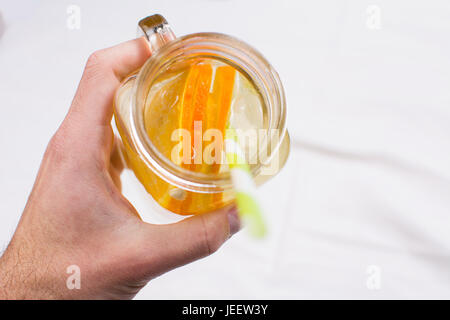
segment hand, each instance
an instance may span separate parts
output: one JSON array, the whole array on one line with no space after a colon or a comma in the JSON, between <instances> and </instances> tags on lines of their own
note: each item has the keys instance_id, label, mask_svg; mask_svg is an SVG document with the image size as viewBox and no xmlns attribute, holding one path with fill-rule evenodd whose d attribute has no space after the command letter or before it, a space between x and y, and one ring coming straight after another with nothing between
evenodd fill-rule
<instances>
[{"instance_id":1,"label":"hand","mask_svg":"<svg viewBox=\"0 0 450 320\"><path fill-rule=\"evenodd\" d=\"M114 47L96 52L89 58L77 91L68 114L48 145L33 188L16 231L0 262L0 298L17 299L89 299L132 298L149 280L170 270L213 253L234 233L239 229L239 221L234 208L188 218L178 223L167 225L154 225L143 222L134 208L121 194L119 176L122 169L115 153L113 132L111 126L113 96L122 79L142 65L151 54L144 39L140 38ZM78 266L81 273L81 289L69 290L66 282L68 277L67 268L72 265Z\"/></svg>"}]
</instances>

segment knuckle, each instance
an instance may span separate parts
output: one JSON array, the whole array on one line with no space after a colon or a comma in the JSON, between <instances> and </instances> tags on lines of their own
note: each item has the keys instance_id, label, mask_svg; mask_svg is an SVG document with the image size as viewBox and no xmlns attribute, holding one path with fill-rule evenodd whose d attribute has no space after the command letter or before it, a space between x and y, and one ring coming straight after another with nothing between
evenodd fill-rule
<instances>
[{"instance_id":1,"label":"knuckle","mask_svg":"<svg viewBox=\"0 0 450 320\"><path fill-rule=\"evenodd\" d=\"M103 50L98 50L94 52L88 57L88 58L86 66L89 68L101 66L105 58L105 54Z\"/></svg>"},{"instance_id":2,"label":"knuckle","mask_svg":"<svg viewBox=\"0 0 450 320\"><path fill-rule=\"evenodd\" d=\"M94 79L94 80L102 76L104 70L106 65L107 57L106 51L104 49L96 51L90 55L87 61L85 69L85 76L88 80L90 79Z\"/></svg>"},{"instance_id":3,"label":"knuckle","mask_svg":"<svg viewBox=\"0 0 450 320\"><path fill-rule=\"evenodd\" d=\"M58 130L52 137L47 148L52 151L57 151L59 152L63 148L65 143L67 139L66 135L60 130Z\"/></svg>"},{"instance_id":4,"label":"knuckle","mask_svg":"<svg viewBox=\"0 0 450 320\"><path fill-rule=\"evenodd\" d=\"M65 151L68 138L66 134L62 130L58 130L51 138L47 147L46 154L52 158L60 161L64 159L65 157L66 152Z\"/></svg>"}]
</instances>

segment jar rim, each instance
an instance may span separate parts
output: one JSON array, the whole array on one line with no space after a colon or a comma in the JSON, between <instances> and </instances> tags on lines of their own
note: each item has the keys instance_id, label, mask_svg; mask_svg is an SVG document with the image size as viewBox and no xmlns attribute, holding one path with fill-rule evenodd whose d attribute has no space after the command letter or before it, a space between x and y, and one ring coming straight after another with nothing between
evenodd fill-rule
<instances>
[{"instance_id":1,"label":"jar rim","mask_svg":"<svg viewBox=\"0 0 450 320\"><path fill-rule=\"evenodd\" d=\"M284 90L278 74L261 53L246 43L234 37L225 34L208 32L209 33L196 33L179 37L163 46L148 59L139 72L133 88L133 98L131 110L131 137L139 154L145 163L162 179L175 186L189 191L200 192L221 192L233 188L229 172L213 175L188 170L177 165L161 153L152 142L146 133L143 118L143 103L151 86L143 85L147 82L152 80L166 64L187 52L195 52L199 49L203 52L213 53L226 60L234 62L238 61L241 67L262 87L261 94L268 104L266 107L270 109L269 129L279 129L278 145L271 149L269 159L275 155L286 134L286 104ZM258 162L251 172L256 177L260 172L262 163Z\"/></svg>"}]
</instances>

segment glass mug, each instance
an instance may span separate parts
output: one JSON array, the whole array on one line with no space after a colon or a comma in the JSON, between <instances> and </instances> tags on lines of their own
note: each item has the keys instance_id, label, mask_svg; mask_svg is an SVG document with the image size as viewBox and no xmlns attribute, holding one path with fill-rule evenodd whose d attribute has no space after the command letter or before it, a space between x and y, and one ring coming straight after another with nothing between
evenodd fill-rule
<instances>
[{"instance_id":1,"label":"glass mug","mask_svg":"<svg viewBox=\"0 0 450 320\"><path fill-rule=\"evenodd\" d=\"M226 165L207 166L208 170L194 170L192 165L181 165L172 159L173 151L178 142L173 140L173 131L180 127L180 111L187 103L188 95L181 93L188 90L189 69L215 70L214 84L207 82L212 88L204 88L205 93L211 98L211 92L216 92L216 105L225 99L222 92L232 81L233 98L229 122L237 129L256 129L264 133L257 136L256 151L246 153L246 159L263 159L255 161L248 160L251 172L258 186L276 174L284 165L288 157L290 146L289 137L286 127L286 106L284 92L279 76L262 55L245 43L227 35L216 33L198 33L176 38L166 20L160 15L155 15L142 19L139 23L140 31L147 39L152 55L140 69L126 78L117 90L114 101L114 118L122 143L120 148L126 167L130 168L148 192L161 207L178 214L185 215L200 214L221 208L231 203L235 197L230 173ZM211 123L224 123L224 116L213 110L205 114L205 119L212 119ZM230 81L226 82L226 73L230 74L230 70L235 70L236 76L229 77ZM202 99L201 93L192 92L196 99Z\"/></svg>"}]
</instances>

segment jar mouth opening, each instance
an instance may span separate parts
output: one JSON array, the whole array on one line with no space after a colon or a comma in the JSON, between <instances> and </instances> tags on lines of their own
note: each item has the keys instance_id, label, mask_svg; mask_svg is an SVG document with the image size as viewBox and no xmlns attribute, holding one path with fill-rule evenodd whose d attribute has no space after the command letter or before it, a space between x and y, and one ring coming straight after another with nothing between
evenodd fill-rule
<instances>
[{"instance_id":1,"label":"jar mouth opening","mask_svg":"<svg viewBox=\"0 0 450 320\"><path fill-rule=\"evenodd\" d=\"M229 172L210 174L188 170L176 164L160 152L147 135L144 123L144 104L154 79L169 65L174 61L187 55L191 56L208 57L219 59L241 70L252 79L260 92L268 112L267 132L265 140L259 143L263 145L271 145L271 149L263 151L269 154L265 158L265 164L274 156L278 156L278 148L284 138L286 131L286 112L284 91L278 74L258 51L242 41L230 36L218 33L197 33L180 37L165 45L150 57L141 69L134 86L134 97L130 114L131 131L132 139L139 154L152 171L165 181L175 186L189 191L200 192L222 192L232 188L231 176ZM253 176L258 176L264 163L259 162L251 168ZM272 135L272 130L277 136L277 141ZM262 152L258 146L258 152Z\"/></svg>"}]
</instances>

